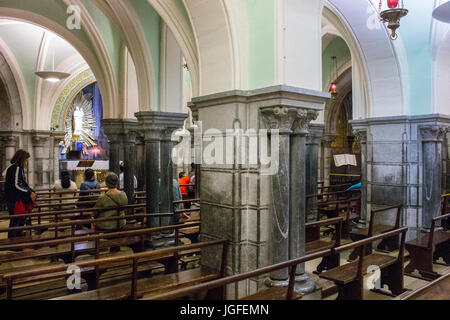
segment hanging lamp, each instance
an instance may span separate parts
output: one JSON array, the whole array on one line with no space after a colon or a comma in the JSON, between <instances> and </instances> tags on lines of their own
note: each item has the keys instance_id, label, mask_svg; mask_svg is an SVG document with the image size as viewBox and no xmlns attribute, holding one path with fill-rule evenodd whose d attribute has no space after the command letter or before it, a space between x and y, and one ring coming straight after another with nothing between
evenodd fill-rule
<instances>
[{"instance_id":1,"label":"hanging lamp","mask_svg":"<svg viewBox=\"0 0 450 320\"><path fill-rule=\"evenodd\" d=\"M35 72L36 75L45 80L49 82L54 83L58 82L70 76L70 74L69 73L59 72L55 71L55 52L53 47L52 54L52 71L41 71Z\"/></svg>"},{"instance_id":2,"label":"hanging lamp","mask_svg":"<svg viewBox=\"0 0 450 320\"><path fill-rule=\"evenodd\" d=\"M379 4L380 20L385 23L388 23L387 27L392 30L390 36L392 40L396 40L398 36L396 31L400 26L400 19L408 14L408 10L404 8L403 0L386 0L387 7L388 9L381 11L382 7L383 0L380 0Z\"/></svg>"},{"instance_id":3,"label":"hanging lamp","mask_svg":"<svg viewBox=\"0 0 450 320\"><path fill-rule=\"evenodd\" d=\"M336 99L337 93L337 85L336 81L337 77L337 58L336 56L332 56L331 59L332 59L332 63L330 69L333 68L333 69L332 73L330 70L330 76L331 76L333 80L331 83L330 87L330 91L329 91L331 95L333 100Z\"/></svg>"}]
</instances>

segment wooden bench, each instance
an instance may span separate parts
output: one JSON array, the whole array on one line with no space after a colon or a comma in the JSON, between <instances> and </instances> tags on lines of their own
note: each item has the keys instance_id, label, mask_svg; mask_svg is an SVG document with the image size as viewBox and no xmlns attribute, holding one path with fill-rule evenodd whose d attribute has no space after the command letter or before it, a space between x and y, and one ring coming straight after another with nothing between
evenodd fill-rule
<instances>
[{"instance_id":1,"label":"wooden bench","mask_svg":"<svg viewBox=\"0 0 450 320\"><path fill-rule=\"evenodd\" d=\"M448 272L439 278L412 292L403 297L401 300L446 300L450 300L450 272Z\"/></svg>"},{"instance_id":2,"label":"wooden bench","mask_svg":"<svg viewBox=\"0 0 450 320\"><path fill-rule=\"evenodd\" d=\"M411 260L404 272L410 276L417 277L413 273L416 268L425 280L433 280L440 277L440 275L433 271L433 262L436 262L441 256L444 260L447 266L450 264L450 233L442 230L436 230L436 223L447 219L450 217L450 213L432 219L431 229L428 235L424 235L410 241L406 241L406 250L410 253Z\"/></svg>"},{"instance_id":3,"label":"wooden bench","mask_svg":"<svg viewBox=\"0 0 450 320\"><path fill-rule=\"evenodd\" d=\"M320 274L319 277L332 281L338 286L338 300L362 300L363 296L363 276L368 273L368 266L376 266L380 268L381 272L381 285L387 284L393 295L398 295L404 292L403 281L404 248L406 233L409 228L402 228L385 233L336 248L331 250L336 253L355 248L359 248L359 260L345 264L327 271ZM374 241L381 240L390 237L398 237L401 233L401 245L397 258L389 255L375 253L365 256L366 246L371 246ZM383 291L377 289L377 292L384 293Z\"/></svg>"},{"instance_id":4,"label":"wooden bench","mask_svg":"<svg viewBox=\"0 0 450 320\"><path fill-rule=\"evenodd\" d=\"M450 194L445 194L441 196L442 198L442 210L441 215L446 215L444 214L450 213ZM446 220L445 226L446 230L450 230L450 220Z\"/></svg>"},{"instance_id":5,"label":"wooden bench","mask_svg":"<svg viewBox=\"0 0 450 320\"><path fill-rule=\"evenodd\" d=\"M187 226L179 225L144 229L129 231L123 231L94 235L72 238L29 244L10 245L9 248L21 248L38 246L60 245L52 248L46 248L33 251L16 252L0 256L0 263L36 258L61 257L66 263L73 262L77 255L92 254L98 260L101 249L109 248L119 246L127 246L137 244L143 245L144 241L151 233L171 230L175 230L175 243L179 244L179 230L185 227L189 227L194 224L188 224ZM166 272L174 272L178 271L178 260L174 260L172 256L168 256L160 259L159 263L162 263L165 267ZM88 284L88 288L95 288L97 284L93 282L92 274L85 272L84 275ZM4 276L0 282L0 288L5 287ZM191 254L196 251L187 251L186 254ZM15 271L10 269L5 272ZM74 242L85 242L76 244ZM145 250L142 246L141 251Z\"/></svg>"},{"instance_id":6,"label":"wooden bench","mask_svg":"<svg viewBox=\"0 0 450 320\"><path fill-rule=\"evenodd\" d=\"M395 206L391 206L389 207L371 211L369 226L368 228L355 229L350 232L349 235L352 241L357 241L361 240L399 228L402 205ZM375 224L375 215L381 212L387 211L388 210L397 209L396 211L395 222L394 226L387 225L383 224ZM383 239L377 247L378 251L386 252L390 252L399 249L399 243L398 238L392 237L391 238ZM358 255L357 247L349 256L349 260L355 260ZM367 245L366 250L366 255L372 254L372 247Z\"/></svg>"},{"instance_id":7,"label":"wooden bench","mask_svg":"<svg viewBox=\"0 0 450 320\"><path fill-rule=\"evenodd\" d=\"M332 253L331 249L325 250L287 261L243 273L230 276L189 287L179 289L169 292L156 295L144 296L141 300L161 300L178 299L196 294L200 292L209 292L213 290L221 295L207 295L207 299L210 298L220 300L225 300L226 294L226 288L229 284L252 278L261 276L280 269L289 268L289 283L287 287L275 287L264 289L257 293L241 299L256 300L295 300L300 299L302 295L295 292L294 289L297 265L305 262L323 257Z\"/></svg>"},{"instance_id":8,"label":"wooden bench","mask_svg":"<svg viewBox=\"0 0 450 320\"><path fill-rule=\"evenodd\" d=\"M306 246L305 250L306 254L310 254L331 248L335 248L340 246L341 238L341 234L343 219L342 217L339 217L330 219L307 223L305 226L305 230L313 230L310 232L310 239L307 239L305 246ZM334 253L324 257L316 269L315 273L319 274L323 271L339 266L340 262L340 253L334 254ZM320 228L324 226L328 226L333 224L335 227L335 232L333 236L331 241L325 241L320 239ZM315 234L313 237L313 232Z\"/></svg>"},{"instance_id":9,"label":"wooden bench","mask_svg":"<svg viewBox=\"0 0 450 320\"><path fill-rule=\"evenodd\" d=\"M123 263L132 264L132 270L131 281L121 282L114 285L105 287L90 291L63 296L51 300L121 300L130 298L135 299L148 295L155 295L172 290L199 283L223 277L225 270L228 247L228 240L217 240L163 249L113 258L96 259L96 260L78 263L76 267L83 268L93 267L98 268L102 266L107 267L112 264ZM205 267L179 272L151 277L151 278L138 279L138 267L139 263L146 261L158 260L169 255L176 257L184 251L209 247L222 245L222 258L220 270L216 270ZM66 265L7 274L4 277L8 284L9 299L12 299L12 289L15 281L22 278L45 274L50 274L65 271L69 266Z\"/></svg>"}]
</instances>

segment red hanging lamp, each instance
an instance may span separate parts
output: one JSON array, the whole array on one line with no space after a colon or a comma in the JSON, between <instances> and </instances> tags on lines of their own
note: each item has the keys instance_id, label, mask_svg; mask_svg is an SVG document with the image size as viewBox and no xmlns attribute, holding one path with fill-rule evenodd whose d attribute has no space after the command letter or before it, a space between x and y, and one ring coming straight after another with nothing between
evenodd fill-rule
<instances>
[{"instance_id":1,"label":"red hanging lamp","mask_svg":"<svg viewBox=\"0 0 450 320\"><path fill-rule=\"evenodd\" d=\"M337 58L336 56L332 56L331 59L332 59L332 63L330 67L333 68L333 71L329 73L333 80L331 83L330 87L330 91L329 91L331 95L333 100L336 99L337 93L337 85L336 81L337 75Z\"/></svg>"},{"instance_id":2,"label":"red hanging lamp","mask_svg":"<svg viewBox=\"0 0 450 320\"><path fill-rule=\"evenodd\" d=\"M404 8L403 0L399 1L400 0L386 0L387 8L386 10L381 11L383 2L384 1L380 0L379 6L380 18L384 23L388 23L388 28L391 29L391 34L390 36L392 40L396 40L398 36L396 31L400 26L400 19L408 14L408 10Z\"/></svg>"}]
</instances>

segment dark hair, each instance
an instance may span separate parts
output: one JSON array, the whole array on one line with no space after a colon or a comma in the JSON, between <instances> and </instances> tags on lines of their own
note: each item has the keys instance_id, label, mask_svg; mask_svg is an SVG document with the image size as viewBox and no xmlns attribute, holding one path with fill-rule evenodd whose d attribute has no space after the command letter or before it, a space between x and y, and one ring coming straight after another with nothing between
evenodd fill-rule
<instances>
[{"instance_id":1,"label":"dark hair","mask_svg":"<svg viewBox=\"0 0 450 320\"><path fill-rule=\"evenodd\" d=\"M85 180L89 181L92 180L93 176L94 178L94 171L91 169L87 169L85 172L84 177L85 175Z\"/></svg>"},{"instance_id":2,"label":"dark hair","mask_svg":"<svg viewBox=\"0 0 450 320\"><path fill-rule=\"evenodd\" d=\"M112 189L117 188L119 182L119 178L115 173L111 172L109 172L106 177L105 182L107 188Z\"/></svg>"},{"instance_id":3,"label":"dark hair","mask_svg":"<svg viewBox=\"0 0 450 320\"><path fill-rule=\"evenodd\" d=\"M63 171L60 173L61 185L64 189L68 189L70 187L71 183L70 175L68 171Z\"/></svg>"},{"instance_id":4,"label":"dark hair","mask_svg":"<svg viewBox=\"0 0 450 320\"><path fill-rule=\"evenodd\" d=\"M12 163L10 164L16 164L23 168L25 161L30 158L30 154L27 151L20 149L18 150L17 150L10 162Z\"/></svg>"},{"instance_id":5,"label":"dark hair","mask_svg":"<svg viewBox=\"0 0 450 320\"><path fill-rule=\"evenodd\" d=\"M119 168L121 172L124 172L124 165L120 165Z\"/></svg>"},{"instance_id":6,"label":"dark hair","mask_svg":"<svg viewBox=\"0 0 450 320\"><path fill-rule=\"evenodd\" d=\"M186 173L184 172L180 172L179 175L180 180Z\"/></svg>"}]
</instances>

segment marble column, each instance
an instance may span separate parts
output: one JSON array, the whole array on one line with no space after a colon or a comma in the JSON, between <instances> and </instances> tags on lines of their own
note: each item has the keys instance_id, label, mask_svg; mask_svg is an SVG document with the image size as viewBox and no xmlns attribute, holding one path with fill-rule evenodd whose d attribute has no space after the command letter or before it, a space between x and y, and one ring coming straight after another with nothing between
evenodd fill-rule
<instances>
[{"instance_id":1,"label":"marble column","mask_svg":"<svg viewBox=\"0 0 450 320\"><path fill-rule=\"evenodd\" d=\"M361 147L361 181L362 185L361 192L361 216L360 223L366 223L368 218L367 213L367 178L368 180L367 173L368 175L367 168L367 130L354 130L355 135L358 135L360 141Z\"/></svg>"},{"instance_id":2,"label":"marble column","mask_svg":"<svg viewBox=\"0 0 450 320\"><path fill-rule=\"evenodd\" d=\"M290 219L289 215L290 209L290 136L292 133L292 126L297 114L294 109L290 110L284 107L261 108L262 117L271 130L279 130L279 136L278 153L279 151L278 173L271 177L272 196L270 230L270 243L269 247L271 260L270 263L274 264L285 261L289 259L289 225ZM274 271L270 273L270 277L267 281L267 285L272 286L286 286L288 279L288 268ZM272 153L277 150L271 150ZM272 134L271 139L274 138Z\"/></svg>"},{"instance_id":3,"label":"marble column","mask_svg":"<svg viewBox=\"0 0 450 320\"><path fill-rule=\"evenodd\" d=\"M119 174L120 172L119 168L121 159L120 158L120 152L122 147L122 143L125 139L124 134L123 121L127 119L102 119L101 122L105 133L108 138L109 146L109 171L114 173Z\"/></svg>"},{"instance_id":4,"label":"marble column","mask_svg":"<svg viewBox=\"0 0 450 320\"><path fill-rule=\"evenodd\" d=\"M52 166L53 170L53 185L55 181L59 179L60 172L59 161L59 156L60 142L64 140L65 134L64 132L52 132L53 142L53 150L52 152L53 162Z\"/></svg>"},{"instance_id":5,"label":"marble column","mask_svg":"<svg viewBox=\"0 0 450 320\"><path fill-rule=\"evenodd\" d=\"M435 125L429 126L420 126L420 130L422 141L422 153L423 157L422 161L423 173L422 203L423 203L422 214L422 229L427 232L430 231L432 219L440 214L440 208L442 188L442 144L446 130L446 128Z\"/></svg>"},{"instance_id":6,"label":"marble column","mask_svg":"<svg viewBox=\"0 0 450 320\"><path fill-rule=\"evenodd\" d=\"M6 168L11 164L10 161L13 157L18 147L19 138L16 136L6 136L4 141L5 155L5 168Z\"/></svg>"},{"instance_id":7,"label":"marble column","mask_svg":"<svg viewBox=\"0 0 450 320\"><path fill-rule=\"evenodd\" d=\"M136 175L138 182L138 190L141 191L145 190L145 143L144 136L140 134L140 131L139 133L136 137Z\"/></svg>"},{"instance_id":8,"label":"marble column","mask_svg":"<svg viewBox=\"0 0 450 320\"><path fill-rule=\"evenodd\" d=\"M306 195L315 194L319 193L317 187L318 183L319 163L319 148L320 140L323 135L323 125L315 124L310 124L308 129L309 133L306 139ZM316 202L316 198L310 198L308 204L307 211L311 217L314 216L315 218Z\"/></svg>"},{"instance_id":9,"label":"marble column","mask_svg":"<svg viewBox=\"0 0 450 320\"><path fill-rule=\"evenodd\" d=\"M136 135L137 123L130 124L125 125L125 132L124 139L122 143L123 147L124 155L123 162L124 160L124 190L127 195L128 200L129 204L133 204L135 202L134 195L135 190L134 185L134 179L136 170L135 157L136 139Z\"/></svg>"},{"instance_id":10,"label":"marble column","mask_svg":"<svg viewBox=\"0 0 450 320\"><path fill-rule=\"evenodd\" d=\"M144 111L135 114L138 120L141 133L144 133L145 145L145 173L146 181L147 213L155 213L169 210L171 206L170 202L173 196L171 196L173 180L171 164L171 140L167 136L171 130L182 127L188 114L159 112L155 111ZM148 219L148 223L150 227L156 227L161 225L161 219L157 218ZM157 247L165 244L160 242L156 241L162 235L153 235L152 242L153 247Z\"/></svg>"},{"instance_id":11,"label":"marble column","mask_svg":"<svg viewBox=\"0 0 450 320\"><path fill-rule=\"evenodd\" d=\"M308 133L308 125L310 121L317 119L318 115L318 111L309 111L305 109L298 109L296 112L296 118L293 125L293 132L290 143L290 205L289 236L289 259L294 259L305 255L306 251L305 244L305 220L306 208L305 204L306 184L306 164L307 160L306 149L306 137ZM294 290L297 292L306 293L314 291L315 287L314 283L305 272L305 263L297 265L296 276L296 282Z\"/></svg>"},{"instance_id":12,"label":"marble column","mask_svg":"<svg viewBox=\"0 0 450 320\"><path fill-rule=\"evenodd\" d=\"M1 137L0 135L0 179L3 178L3 171L7 168L6 163L5 148L5 144L6 140L5 137Z\"/></svg>"},{"instance_id":13,"label":"marble column","mask_svg":"<svg viewBox=\"0 0 450 320\"><path fill-rule=\"evenodd\" d=\"M34 173L34 187L40 187L44 186L44 183L49 181L44 181L44 174L48 172L48 168L45 168L44 163L44 159L46 158L45 151L45 145L49 140L49 136L35 135L32 138L34 153L34 159L32 159L34 165L33 169Z\"/></svg>"},{"instance_id":14,"label":"marble column","mask_svg":"<svg viewBox=\"0 0 450 320\"><path fill-rule=\"evenodd\" d=\"M322 140L323 148L324 152L323 163L324 163L323 170L324 174L323 178L325 187L330 185L330 177L329 175L331 171L331 161L334 161L332 157L331 150L331 145L335 140L337 136L336 135L326 134Z\"/></svg>"}]
</instances>

